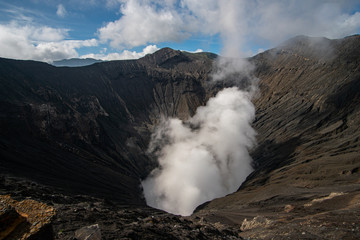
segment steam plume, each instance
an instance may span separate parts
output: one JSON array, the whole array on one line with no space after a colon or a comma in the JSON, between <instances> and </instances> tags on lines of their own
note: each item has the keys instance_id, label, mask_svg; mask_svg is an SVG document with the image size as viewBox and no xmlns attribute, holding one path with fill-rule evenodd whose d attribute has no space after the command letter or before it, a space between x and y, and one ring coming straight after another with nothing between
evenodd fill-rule
<instances>
[{"instance_id":1,"label":"steam plume","mask_svg":"<svg viewBox=\"0 0 360 240\"><path fill-rule=\"evenodd\" d=\"M255 81L251 76L252 67L246 60L242 59L241 45L243 41L242 31L246 26L239 21L241 13L234 9L242 9L240 5L244 3L244 1L231 0L227 1L221 1L220 16L219 20L223 26L220 34L224 42L223 57L219 59L214 67L213 81L229 81L238 87L225 88L207 102L206 106L199 107L194 116L185 122L178 119L164 119L154 133L150 146L150 150L155 150L159 164L159 168L155 169L146 180L142 182L145 197L148 205L157 208L176 214L185 215L190 215L197 206L207 201L234 192L251 172L251 158L248 152L255 142L255 132L251 126L255 113L251 99L256 89Z\"/></svg>"},{"instance_id":2,"label":"steam plume","mask_svg":"<svg viewBox=\"0 0 360 240\"><path fill-rule=\"evenodd\" d=\"M196 207L202 203L235 191L252 170L250 166L251 159L248 152L254 141L255 133L250 124L254 116L254 108L250 100L249 93L241 91L235 87L225 89L218 93L216 97L209 100L206 106L198 108L197 112L187 123L183 123L178 119L170 119L163 122L159 127L153 141L153 146L161 143L163 139L167 137L168 143L162 146L158 159L161 167L153 172L143 183L144 192L148 205L176 214L190 215ZM195 126L194 130L189 126Z\"/></svg>"}]
</instances>

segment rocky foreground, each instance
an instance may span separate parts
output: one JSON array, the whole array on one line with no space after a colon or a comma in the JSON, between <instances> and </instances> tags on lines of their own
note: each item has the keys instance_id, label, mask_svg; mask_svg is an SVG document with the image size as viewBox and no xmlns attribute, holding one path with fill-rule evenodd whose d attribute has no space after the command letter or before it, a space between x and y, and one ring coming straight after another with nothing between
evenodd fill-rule
<instances>
[{"instance_id":1,"label":"rocky foreground","mask_svg":"<svg viewBox=\"0 0 360 240\"><path fill-rule=\"evenodd\" d=\"M39 185L33 182L12 178L1 178L1 186L0 191L4 194L11 194L12 200L9 195L0 195L1 210L0 221L1 225L0 232L1 239L76 239L80 240L91 239L95 240L100 239L239 239L240 228L226 225L219 223L209 223L202 218L194 218L177 216L144 206L122 205L106 200L83 195L65 195L45 186ZM9 213L2 211L4 205L16 217L8 218Z\"/></svg>"}]
</instances>

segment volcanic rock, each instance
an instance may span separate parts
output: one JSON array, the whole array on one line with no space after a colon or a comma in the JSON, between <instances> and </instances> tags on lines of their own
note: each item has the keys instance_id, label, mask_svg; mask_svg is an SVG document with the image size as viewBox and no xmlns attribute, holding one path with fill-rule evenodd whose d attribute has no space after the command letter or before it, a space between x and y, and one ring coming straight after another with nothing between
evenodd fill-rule
<instances>
[{"instance_id":1,"label":"volcanic rock","mask_svg":"<svg viewBox=\"0 0 360 240\"><path fill-rule=\"evenodd\" d=\"M360 124L360 36L353 36L337 40L299 36L276 48L255 56L251 60L256 67L255 74L260 80L260 94L254 101L256 108L256 118L253 126L257 131L258 146L252 150L255 171L250 175L237 192L226 197L215 200L206 205L196 214L210 221L222 221L231 224L241 224L245 218L249 219L260 215L274 221L270 228L245 231L242 236L264 239L279 238L297 238L301 236L307 239L325 239L356 238L360 237L359 225L360 174L358 170L360 166L360 144L359 140Z\"/></svg>"},{"instance_id":2,"label":"volcanic rock","mask_svg":"<svg viewBox=\"0 0 360 240\"><path fill-rule=\"evenodd\" d=\"M213 55L204 53L193 54L168 49L164 49L138 60L105 62L77 68L57 67L34 61L19 61L0 58L0 173L35 180L40 183L46 184L68 193L84 194L115 199L119 202L144 205L140 183L156 165L156 160L146 153L152 130L162 117L170 117L175 116L184 119L194 114L199 105L203 105L213 93L206 90L208 74L211 70Z\"/></svg>"},{"instance_id":3,"label":"volcanic rock","mask_svg":"<svg viewBox=\"0 0 360 240\"><path fill-rule=\"evenodd\" d=\"M2 199L0 207L0 239L4 239L5 238L17 229L19 225L25 221L25 218L18 213L15 209L15 208L8 204L4 201Z\"/></svg>"},{"instance_id":4,"label":"volcanic rock","mask_svg":"<svg viewBox=\"0 0 360 240\"><path fill-rule=\"evenodd\" d=\"M0 234L0 239L54 239L54 237L51 224L55 215L55 209L42 203L33 200L27 199L19 202L13 199L8 195L0 195L0 208L1 212L0 221L1 225Z\"/></svg>"}]
</instances>

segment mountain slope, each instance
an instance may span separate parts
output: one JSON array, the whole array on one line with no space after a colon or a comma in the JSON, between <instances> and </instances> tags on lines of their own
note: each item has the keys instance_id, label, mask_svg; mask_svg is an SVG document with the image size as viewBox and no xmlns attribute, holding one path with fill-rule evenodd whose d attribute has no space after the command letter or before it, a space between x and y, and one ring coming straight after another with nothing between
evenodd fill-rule
<instances>
[{"instance_id":1,"label":"mountain slope","mask_svg":"<svg viewBox=\"0 0 360 240\"><path fill-rule=\"evenodd\" d=\"M57 68L40 62L0 59L0 106L1 110L0 123L0 169L2 173L32 179L67 191L117 199L121 202L143 204L142 193L140 187L140 179L146 176L156 163L147 156L146 152L152 128L160 120L161 116L177 116L183 119L194 113L197 107L205 103L208 97L204 84L213 61L205 56L194 54L187 54L169 49L162 49L156 53L139 60L117 61L96 64L79 68Z\"/></svg>"},{"instance_id":2,"label":"mountain slope","mask_svg":"<svg viewBox=\"0 0 360 240\"><path fill-rule=\"evenodd\" d=\"M340 238L353 236L354 223L359 222L360 188L360 144L359 140L360 122L360 35L338 40L332 40L316 38L298 37L290 40L281 46L258 55L250 60L256 65L256 74L260 80L260 96L254 101L257 111L254 126L258 133L258 146L252 153L255 165L255 170L237 192L226 197L212 201L198 212L198 215L213 221L223 221L240 224L245 218L250 219L257 216L267 217L273 222L268 225L260 221L258 227L243 234L244 238L254 236L261 238L298 236L304 233L306 238ZM339 220L342 224L340 229Z\"/></svg>"}]
</instances>

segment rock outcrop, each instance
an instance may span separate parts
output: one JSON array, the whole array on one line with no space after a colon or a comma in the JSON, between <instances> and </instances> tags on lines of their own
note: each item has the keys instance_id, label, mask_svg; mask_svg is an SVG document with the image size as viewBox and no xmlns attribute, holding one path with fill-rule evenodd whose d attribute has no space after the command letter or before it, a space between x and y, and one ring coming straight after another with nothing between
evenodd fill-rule
<instances>
[{"instance_id":1,"label":"rock outcrop","mask_svg":"<svg viewBox=\"0 0 360 240\"><path fill-rule=\"evenodd\" d=\"M28 199L19 202L13 199L8 195L0 195L0 221L1 225L0 232L0 239L17 239L21 240L26 239L54 239L52 224L55 214L55 209L43 203Z\"/></svg>"}]
</instances>

